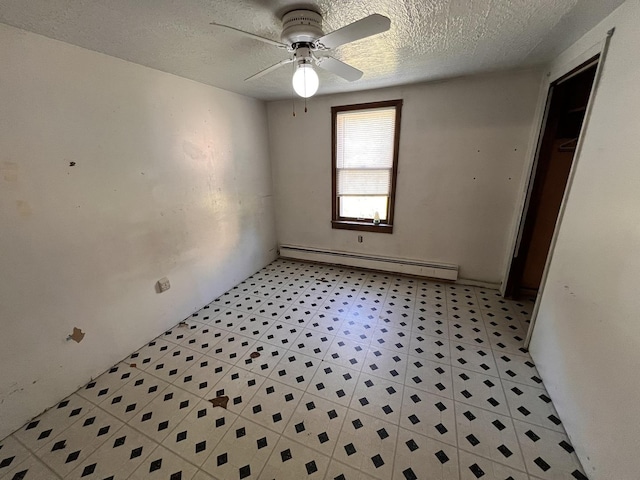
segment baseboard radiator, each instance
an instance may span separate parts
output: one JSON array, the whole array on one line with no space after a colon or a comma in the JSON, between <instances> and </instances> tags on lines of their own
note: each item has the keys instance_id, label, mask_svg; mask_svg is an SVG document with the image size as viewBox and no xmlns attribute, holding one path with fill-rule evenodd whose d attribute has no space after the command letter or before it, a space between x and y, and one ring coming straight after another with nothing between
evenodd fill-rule
<instances>
[{"instance_id":1,"label":"baseboard radiator","mask_svg":"<svg viewBox=\"0 0 640 480\"><path fill-rule=\"evenodd\" d=\"M287 245L279 246L280 257L286 258L319 262L391 272L396 273L454 281L458 279L458 265L418 261L414 260L393 258L346 252L326 250L306 247Z\"/></svg>"}]
</instances>

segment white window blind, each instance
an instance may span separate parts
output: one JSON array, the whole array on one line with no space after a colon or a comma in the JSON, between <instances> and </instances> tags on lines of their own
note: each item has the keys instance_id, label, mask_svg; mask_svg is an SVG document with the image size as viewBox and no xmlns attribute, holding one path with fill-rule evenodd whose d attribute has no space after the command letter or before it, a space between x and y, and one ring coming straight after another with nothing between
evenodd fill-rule
<instances>
[{"instance_id":1,"label":"white window blind","mask_svg":"<svg viewBox=\"0 0 640 480\"><path fill-rule=\"evenodd\" d=\"M372 218L376 210L382 220L386 220L388 200L391 190L394 149L396 111L395 106L363 110L339 112L336 117L336 193L339 198L341 209L341 217Z\"/></svg>"}]
</instances>

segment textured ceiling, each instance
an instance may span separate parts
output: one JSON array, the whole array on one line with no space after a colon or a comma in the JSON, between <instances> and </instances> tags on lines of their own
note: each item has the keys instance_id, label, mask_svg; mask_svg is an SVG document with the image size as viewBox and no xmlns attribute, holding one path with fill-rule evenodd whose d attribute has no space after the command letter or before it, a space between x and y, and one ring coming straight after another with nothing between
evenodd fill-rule
<instances>
[{"instance_id":1,"label":"textured ceiling","mask_svg":"<svg viewBox=\"0 0 640 480\"><path fill-rule=\"evenodd\" d=\"M210 21L231 25L276 40L280 40L281 16L288 11L300 7L310 7L323 14L325 34L372 13L384 14L391 19L391 28L388 32L338 48L333 55L365 72L362 80L351 83L320 70L320 94L359 90L432 80L475 73L529 66L544 63L567 47L623 2L619 0L321 0L314 2L299 2L287 0L145 0L0 0L0 22L99 52L236 92L267 100L291 97L291 65L254 81L244 82L244 78L285 58L287 52L226 30L209 25Z\"/></svg>"}]
</instances>

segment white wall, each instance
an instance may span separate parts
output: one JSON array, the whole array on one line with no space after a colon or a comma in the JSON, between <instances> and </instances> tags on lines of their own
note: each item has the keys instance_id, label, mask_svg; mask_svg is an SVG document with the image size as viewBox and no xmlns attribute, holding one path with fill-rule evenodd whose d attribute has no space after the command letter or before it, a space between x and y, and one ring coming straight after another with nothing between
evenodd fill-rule
<instances>
[{"instance_id":1,"label":"white wall","mask_svg":"<svg viewBox=\"0 0 640 480\"><path fill-rule=\"evenodd\" d=\"M583 149L575 163L575 173L533 333L531 352L590 480L637 480L640 470L640 306L638 291L640 275L640 97L638 90L640 83L640 0L629 0L600 25L562 55L555 64L566 63L602 41L607 29L616 26L584 137Z\"/></svg>"},{"instance_id":2,"label":"white wall","mask_svg":"<svg viewBox=\"0 0 640 480\"><path fill-rule=\"evenodd\" d=\"M169 327L273 259L276 251L265 103L1 25L0 26L0 408L0 438ZM81 344L64 341L75 325L87 333ZM172 290L157 295L153 284L167 274Z\"/></svg>"},{"instance_id":3,"label":"white wall","mask_svg":"<svg viewBox=\"0 0 640 480\"><path fill-rule=\"evenodd\" d=\"M441 82L314 98L309 103L309 112L305 114L298 101L297 116L293 118L291 101L268 102L270 144L276 202L278 237L280 243L402 258L459 264L461 277L491 283L500 283L506 247L511 231L541 78L541 72L526 71L471 77ZM331 106L394 99L403 99L396 203L393 235L331 229ZM364 234L364 243L357 243L358 234Z\"/></svg>"}]
</instances>

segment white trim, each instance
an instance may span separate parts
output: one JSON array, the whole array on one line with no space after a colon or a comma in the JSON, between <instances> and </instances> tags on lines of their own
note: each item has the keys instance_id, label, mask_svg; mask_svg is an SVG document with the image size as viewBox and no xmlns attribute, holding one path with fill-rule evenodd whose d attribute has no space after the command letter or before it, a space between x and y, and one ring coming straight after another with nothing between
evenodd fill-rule
<instances>
[{"instance_id":1,"label":"white trim","mask_svg":"<svg viewBox=\"0 0 640 480\"><path fill-rule=\"evenodd\" d=\"M556 65L552 66L548 74L549 84L553 83L559 79L597 55L602 55L604 50L603 41L600 41L588 48L582 53L564 64ZM610 31L612 34L613 28L607 32L607 39L610 35Z\"/></svg>"},{"instance_id":2,"label":"white trim","mask_svg":"<svg viewBox=\"0 0 640 480\"><path fill-rule=\"evenodd\" d=\"M519 188L520 194L512 223L512 232L509 240L507 252L504 262L504 266L501 284L499 290L501 295L504 296L506 290L507 282L512 263L519 248L521 238L522 222L523 213L528 207L531 186L530 177L535 170L535 164L538 148L541 138L540 132L546 121L547 104L549 87L548 74L546 74L542 81L539 94L539 99L534 118L533 125L537 127L532 129L526 156L527 160L525 167L525 172L522 176Z\"/></svg>"},{"instance_id":3,"label":"white trim","mask_svg":"<svg viewBox=\"0 0 640 480\"><path fill-rule=\"evenodd\" d=\"M592 60L587 60L584 64L577 68L571 73L561 77L561 79L556 81L555 85L560 85L591 68L599 63L599 55L597 59L592 57L591 56Z\"/></svg>"},{"instance_id":4,"label":"white trim","mask_svg":"<svg viewBox=\"0 0 640 480\"><path fill-rule=\"evenodd\" d=\"M504 297L511 268L514 259L517 255L520 245L524 223L524 217L529 205L533 178L537 164L537 157L539 145L542 141L543 129L546 123L547 104L550 99L550 89L552 84L565 75L599 54L602 55L598 62L601 62L604 49L604 41L600 41L588 47L581 53L566 62L559 64L553 63L549 65L549 70L544 75L540 89L538 103L534 117L534 121L526 157L525 172L522 177L519 189L521 193L517 205L512 223L512 230L505 259L501 285L499 291ZM614 29L607 31L607 38L611 36Z\"/></svg>"},{"instance_id":5,"label":"white trim","mask_svg":"<svg viewBox=\"0 0 640 480\"><path fill-rule=\"evenodd\" d=\"M611 28L607 33L603 41L599 43L599 51L600 55L583 123L581 129L568 179L555 226L540 285L533 310L529 327L525 341L524 347L528 348L530 343L539 310L547 279L550 265L552 260L567 202L575 175L576 169L584 142L585 134L590 118L594 102L611 38L615 29ZM578 57L583 58L588 55L583 61L583 63L592 57L598 54L598 50L593 54L593 47ZM580 63L578 63L565 71L565 74L576 68ZM556 79L563 75L558 75Z\"/></svg>"},{"instance_id":6,"label":"white trim","mask_svg":"<svg viewBox=\"0 0 640 480\"><path fill-rule=\"evenodd\" d=\"M388 257L341 251L337 251L291 245L280 245L279 252L281 257L347 266L357 267L375 270L453 281L458 279L458 265Z\"/></svg>"},{"instance_id":7,"label":"white trim","mask_svg":"<svg viewBox=\"0 0 640 480\"><path fill-rule=\"evenodd\" d=\"M470 279L462 278L458 278L454 283L460 285L477 287L482 288L499 291L500 287L500 284L496 283L482 281Z\"/></svg>"}]
</instances>

